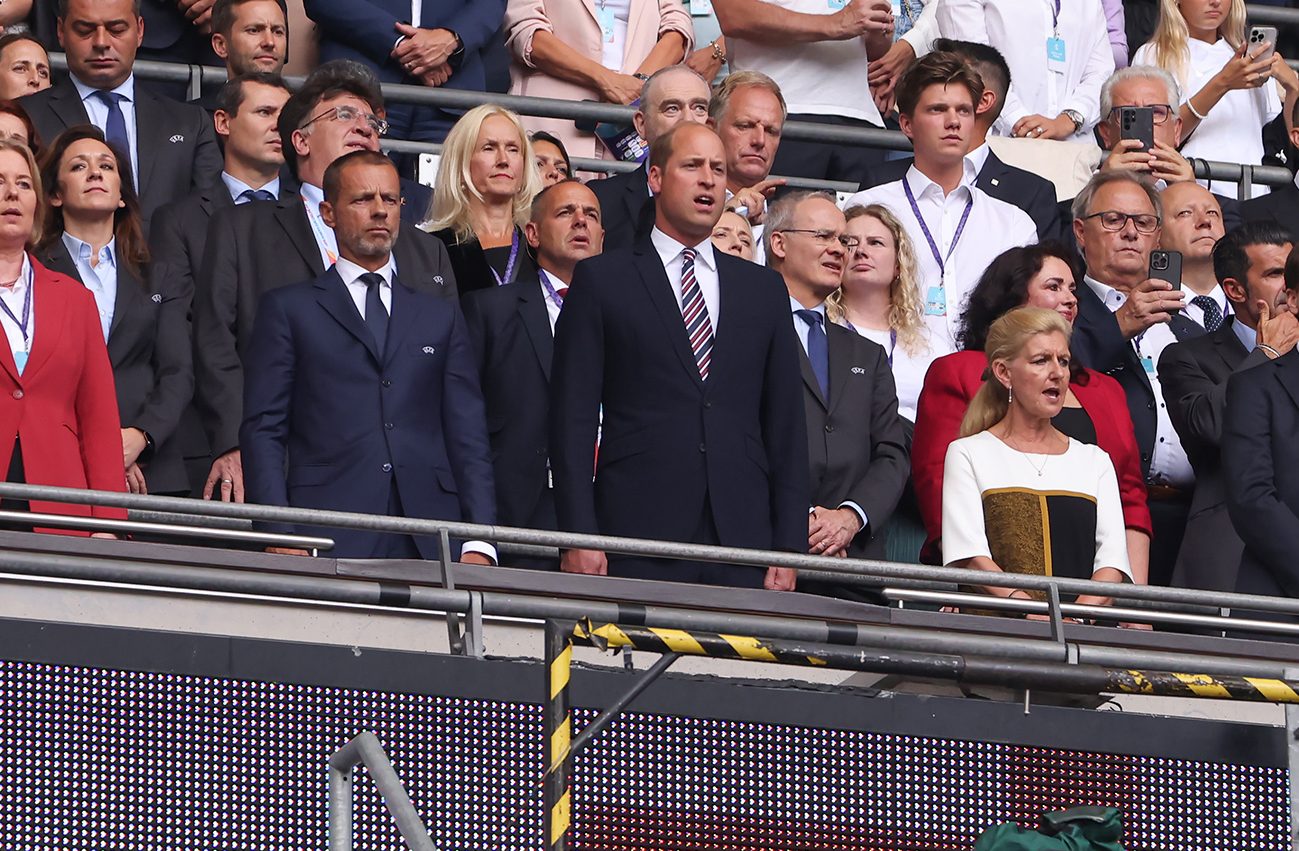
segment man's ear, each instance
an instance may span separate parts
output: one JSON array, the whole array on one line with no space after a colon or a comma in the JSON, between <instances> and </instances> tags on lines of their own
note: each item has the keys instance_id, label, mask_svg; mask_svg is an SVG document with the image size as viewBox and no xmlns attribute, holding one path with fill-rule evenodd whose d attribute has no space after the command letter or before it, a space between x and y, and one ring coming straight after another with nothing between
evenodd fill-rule
<instances>
[{"instance_id":1,"label":"man's ear","mask_svg":"<svg viewBox=\"0 0 1299 851\"><path fill-rule=\"evenodd\" d=\"M1244 304L1248 299L1248 294L1243 283L1234 278L1228 278L1223 281L1221 285L1228 300L1234 304Z\"/></svg>"},{"instance_id":2,"label":"man's ear","mask_svg":"<svg viewBox=\"0 0 1299 851\"><path fill-rule=\"evenodd\" d=\"M220 136L228 137L230 134L230 115L223 110L219 109L214 112L213 120L216 133Z\"/></svg>"},{"instance_id":3,"label":"man's ear","mask_svg":"<svg viewBox=\"0 0 1299 851\"><path fill-rule=\"evenodd\" d=\"M539 229L536 223L529 221L524 225L524 234L527 242L530 247L535 250L539 247L540 237Z\"/></svg>"},{"instance_id":4,"label":"man's ear","mask_svg":"<svg viewBox=\"0 0 1299 851\"><path fill-rule=\"evenodd\" d=\"M210 37L210 41L213 52L223 61L228 60L228 49L225 37L222 33L213 32Z\"/></svg>"},{"instance_id":5,"label":"man's ear","mask_svg":"<svg viewBox=\"0 0 1299 851\"><path fill-rule=\"evenodd\" d=\"M647 177L647 183L650 190L651 194L657 196L661 190L662 186L662 171L660 167L652 165L648 168Z\"/></svg>"},{"instance_id":6,"label":"man's ear","mask_svg":"<svg viewBox=\"0 0 1299 851\"><path fill-rule=\"evenodd\" d=\"M291 139L295 152L299 158L310 155L310 147L308 135L303 130L299 129L292 132Z\"/></svg>"},{"instance_id":7,"label":"man's ear","mask_svg":"<svg viewBox=\"0 0 1299 851\"><path fill-rule=\"evenodd\" d=\"M990 89L985 88L978 102L975 106L975 111L976 115L981 115L987 112L995 106L997 98L996 93Z\"/></svg>"},{"instance_id":8,"label":"man's ear","mask_svg":"<svg viewBox=\"0 0 1299 851\"><path fill-rule=\"evenodd\" d=\"M319 209L321 218L325 225L331 229L335 228L336 222L335 211L331 202L327 200L321 202Z\"/></svg>"}]
</instances>

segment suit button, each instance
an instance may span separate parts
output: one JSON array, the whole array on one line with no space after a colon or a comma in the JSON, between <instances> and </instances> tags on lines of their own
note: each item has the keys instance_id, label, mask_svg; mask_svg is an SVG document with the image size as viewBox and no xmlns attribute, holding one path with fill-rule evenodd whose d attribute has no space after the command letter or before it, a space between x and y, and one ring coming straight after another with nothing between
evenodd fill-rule
<instances>
[{"instance_id":1,"label":"suit button","mask_svg":"<svg viewBox=\"0 0 1299 851\"><path fill-rule=\"evenodd\" d=\"M382 386L386 388L391 386L391 381L388 379L383 379L382 382Z\"/></svg>"},{"instance_id":2,"label":"suit button","mask_svg":"<svg viewBox=\"0 0 1299 851\"><path fill-rule=\"evenodd\" d=\"M388 423L384 423L384 428L388 430L392 430L394 427L393 423L389 422Z\"/></svg>"},{"instance_id":3,"label":"suit button","mask_svg":"<svg viewBox=\"0 0 1299 851\"><path fill-rule=\"evenodd\" d=\"M835 429L834 425L828 424L824 426L825 433L832 433Z\"/></svg>"},{"instance_id":4,"label":"suit button","mask_svg":"<svg viewBox=\"0 0 1299 851\"><path fill-rule=\"evenodd\" d=\"M1154 401L1148 401L1147 406L1148 410L1154 410L1155 406L1155 405Z\"/></svg>"},{"instance_id":5,"label":"suit button","mask_svg":"<svg viewBox=\"0 0 1299 851\"><path fill-rule=\"evenodd\" d=\"M706 446L704 443L700 443L698 448L700 453L706 453Z\"/></svg>"},{"instance_id":6,"label":"suit button","mask_svg":"<svg viewBox=\"0 0 1299 851\"><path fill-rule=\"evenodd\" d=\"M393 468L391 463L383 463L381 470L386 473L391 472Z\"/></svg>"},{"instance_id":7,"label":"suit button","mask_svg":"<svg viewBox=\"0 0 1299 851\"><path fill-rule=\"evenodd\" d=\"M15 400L19 400L24 397L24 393L21 389L17 389L13 391L12 396Z\"/></svg>"},{"instance_id":8,"label":"suit button","mask_svg":"<svg viewBox=\"0 0 1299 851\"><path fill-rule=\"evenodd\" d=\"M711 408L711 402L707 401L706 401L703 406L706 410Z\"/></svg>"}]
</instances>

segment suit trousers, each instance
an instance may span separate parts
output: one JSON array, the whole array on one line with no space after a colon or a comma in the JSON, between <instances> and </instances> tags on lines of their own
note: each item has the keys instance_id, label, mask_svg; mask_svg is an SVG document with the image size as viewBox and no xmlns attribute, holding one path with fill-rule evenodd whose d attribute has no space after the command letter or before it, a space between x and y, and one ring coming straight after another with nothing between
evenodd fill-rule
<instances>
[{"instance_id":1,"label":"suit trousers","mask_svg":"<svg viewBox=\"0 0 1299 851\"><path fill-rule=\"evenodd\" d=\"M1150 499L1148 503L1151 515L1153 536L1151 542L1149 566L1149 585L1170 587L1177 557L1186 529L1190 510L1191 494L1188 490L1185 495L1164 499Z\"/></svg>"},{"instance_id":2,"label":"suit trousers","mask_svg":"<svg viewBox=\"0 0 1299 851\"><path fill-rule=\"evenodd\" d=\"M639 556L608 554L608 575L613 577L666 581L739 588L762 588L765 579L766 567L683 560L661 559ZM721 545L709 501L706 496L700 523L690 542L705 545Z\"/></svg>"}]
</instances>

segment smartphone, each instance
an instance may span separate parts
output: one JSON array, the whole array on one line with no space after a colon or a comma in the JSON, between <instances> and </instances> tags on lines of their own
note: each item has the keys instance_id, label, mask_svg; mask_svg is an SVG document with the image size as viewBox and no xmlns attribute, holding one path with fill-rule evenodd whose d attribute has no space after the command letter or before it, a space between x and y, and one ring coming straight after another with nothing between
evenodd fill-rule
<instances>
[{"instance_id":1,"label":"smartphone","mask_svg":"<svg viewBox=\"0 0 1299 851\"><path fill-rule=\"evenodd\" d=\"M1182 272L1183 258L1181 253L1177 251L1155 250L1150 253L1148 278L1166 281L1173 285L1173 290L1180 290L1182 282Z\"/></svg>"},{"instance_id":2,"label":"smartphone","mask_svg":"<svg viewBox=\"0 0 1299 851\"><path fill-rule=\"evenodd\" d=\"M1142 150L1148 151L1153 148L1154 140L1153 107L1120 107L1120 120L1121 139L1133 139L1139 141L1142 145Z\"/></svg>"},{"instance_id":3,"label":"smartphone","mask_svg":"<svg viewBox=\"0 0 1299 851\"><path fill-rule=\"evenodd\" d=\"M1270 26L1256 26L1251 28L1248 41L1248 48L1251 53L1259 45L1267 42L1268 46L1255 60L1257 61L1270 60L1275 51L1275 47L1277 40L1277 28Z\"/></svg>"}]
</instances>

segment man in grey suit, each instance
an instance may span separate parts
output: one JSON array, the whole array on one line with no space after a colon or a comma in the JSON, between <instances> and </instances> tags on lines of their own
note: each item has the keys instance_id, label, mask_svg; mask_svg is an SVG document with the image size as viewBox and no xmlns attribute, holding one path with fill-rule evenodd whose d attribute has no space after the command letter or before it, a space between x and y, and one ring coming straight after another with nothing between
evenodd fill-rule
<instances>
[{"instance_id":1,"label":"man in grey suit","mask_svg":"<svg viewBox=\"0 0 1299 851\"><path fill-rule=\"evenodd\" d=\"M1163 351L1159 364L1162 387L1170 417L1181 438L1195 473L1195 485L1186 532L1172 573L1174 586L1216 591L1233 591L1244 546L1227 513L1225 475L1221 457L1222 427L1226 411L1228 378L1291 351L1299 337L1299 321L1287 306L1284 269L1293 244L1290 232L1271 222L1251 223L1225 234L1213 251L1214 271L1234 311L1214 333L1171 345Z\"/></svg>"},{"instance_id":2,"label":"man in grey suit","mask_svg":"<svg viewBox=\"0 0 1299 851\"><path fill-rule=\"evenodd\" d=\"M898 502L910 474L906 441L888 356L881 346L827 320L825 300L838 288L843 270L858 244L845 234L846 220L830 194L798 191L776 200L768 209L766 235L768 264L783 275L790 297L791 320L802 345L798 355L803 379L811 480L808 551L813 554L843 557L884 558L885 537L882 532Z\"/></svg>"}]
</instances>

